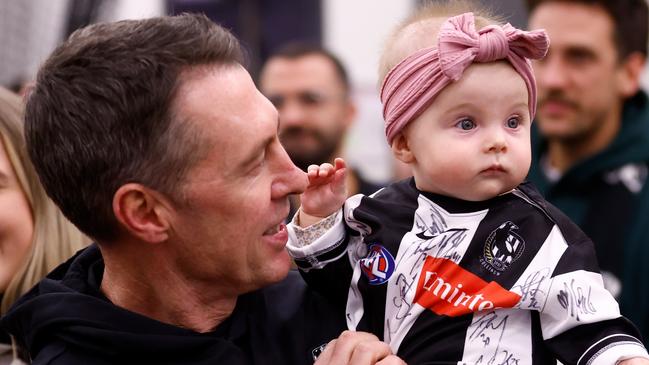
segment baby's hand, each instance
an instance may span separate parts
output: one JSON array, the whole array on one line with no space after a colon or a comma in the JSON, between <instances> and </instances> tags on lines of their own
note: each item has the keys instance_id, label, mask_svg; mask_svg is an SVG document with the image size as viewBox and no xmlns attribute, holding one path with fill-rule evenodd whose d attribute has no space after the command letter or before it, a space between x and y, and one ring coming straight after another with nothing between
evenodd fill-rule
<instances>
[{"instance_id":1,"label":"baby's hand","mask_svg":"<svg viewBox=\"0 0 649 365\"><path fill-rule=\"evenodd\" d=\"M645 358L636 357L634 358L633 358L625 360L618 362L618 365L645 365L649 364L649 360Z\"/></svg>"},{"instance_id":2,"label":"baby's hand","mask_svg":"<svg viewBox=\"0 0 649 365\"><path fill-rule=\"evenodd\" d=\"M305 192L301 194L301 203L299 221L300 226L305 227L315 223L337 211L344 203L347 196L345 180L346 174L346 164L342 158L336 158L333 167L330 163L325 163L319 166L315 165L309 166L307 173L309 184Z\"/></svg>"}]
</instances>

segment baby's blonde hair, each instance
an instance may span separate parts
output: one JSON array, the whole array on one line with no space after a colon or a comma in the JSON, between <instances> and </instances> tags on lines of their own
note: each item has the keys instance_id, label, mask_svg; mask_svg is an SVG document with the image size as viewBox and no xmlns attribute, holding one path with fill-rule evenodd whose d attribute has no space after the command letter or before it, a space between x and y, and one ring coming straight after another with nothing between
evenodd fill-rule
<instances>
[{"instance_id":1,"label":"baby's blonde hair","mask_svg":"<svg viewBox=\"0 0 649 365\"><path fill-rule=\"evenodd\" d=\"M385 41L379 64L379 86L389 70L407 56L421 49L436 46L437 42L437 34L443 22L448 18L468 12L473 12L476 24L476 29L480 29L485 26L494 24L503 25L504 21L482 5L470 0L448 0L444 1L427 1L419 7L409 16L396 26Z\"/></svg>"}]
</instances>

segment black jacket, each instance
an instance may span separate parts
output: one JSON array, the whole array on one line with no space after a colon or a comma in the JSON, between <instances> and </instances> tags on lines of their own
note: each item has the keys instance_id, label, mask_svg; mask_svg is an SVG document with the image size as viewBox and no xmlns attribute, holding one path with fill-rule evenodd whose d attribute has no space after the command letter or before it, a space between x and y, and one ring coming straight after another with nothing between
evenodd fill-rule
<instances>
[{"instance_id":1,"label":"black jacket","mask_svg":"<svg viewBox=\"0 0 649 365\"><path fill-rule=\"evenodd\" d=\"M609 146L600 152L577 163L564 173L558 181L550 182L542 168L542 158L547 154L548 142L537 130L533 128L533 159L528 178L537 186L546 199L567 215L593 240L601 270L612 274L621 281L621 292L617 297L623 315L631 320L640 330L644 337L644 344L649 346L649 264L649 185L646 173L649 169L649 99L646 93L641 91L625 102L620 130ZM629 180L642 184L640 191L632 192L619 176L626 175Z\"/></svg>"},{"instance_id":2,"label":"black jacket","mask_svg":"<svg viewBox=\"0 0 649 365\"><path fill-rule=\"evenodd\" d=\"M55 270L15 304L0 323L30 352L34 364L281 364L313 364L312 351L337 336L345 329L344 316L331 310L325 300L309 290L296 272L291 272L285 280L272 286L240 296L233 314L211 333L199 333L160 322L113 305L99 290L103 271L103 260L97 246L91 246Z\"/></svg>"}]
</instances>

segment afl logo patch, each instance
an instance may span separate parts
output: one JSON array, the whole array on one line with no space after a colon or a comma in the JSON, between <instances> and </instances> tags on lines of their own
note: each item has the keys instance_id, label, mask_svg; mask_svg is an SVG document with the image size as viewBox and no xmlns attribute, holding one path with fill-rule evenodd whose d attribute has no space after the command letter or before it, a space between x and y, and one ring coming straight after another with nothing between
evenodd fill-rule
<instances>
[{"instance_id":1,"label":"afl logo patch","mask_svg":"<svg viewBox=\"0 0 649 365\"><path fill-rule=\"evenodd\" d=\"M367 277L370 285L381 285L388 281L388 280L394 271L395 267L394 258L387 249L380 245L375 243L370 245L368 249L369 251L366 257L360 260L360 263L363 274Z\"/></svg>"},{"instance_id":2,"label":"afl logo patch","mask_svg":"<svg viewBox=\"0 0 649 365\"><path fill-rule=\"evenodd\" d=\"M483 257L485 263L499 272L505 271L509 266L521 256L525 248L525 242L521 236L515 231L520 228L509 220L490 233L485 243Z\"/></svg>"}]
</instances>

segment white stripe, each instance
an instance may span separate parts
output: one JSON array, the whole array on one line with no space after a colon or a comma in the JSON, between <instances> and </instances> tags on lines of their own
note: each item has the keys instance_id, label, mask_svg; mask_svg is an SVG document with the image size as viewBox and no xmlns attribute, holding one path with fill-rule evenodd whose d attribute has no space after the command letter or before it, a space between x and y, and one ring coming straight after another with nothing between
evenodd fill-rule
<instances>
[{"instance_id":1,"label":"white stripe","mask_svg":"<svg viewBox=\"0 0 649 365\"><path fill-rule=\"evenodd\" d=\"M645 357L647 357L647 353L643 346L639 343L639 340L632 336L625 334L619 333L621 334L615 334L607 336L601 339L594 344L589 347L586 351L584 351L577 362L577 364L581 364L583 357L592 349L602 342L612 337L628 337L634 339L636 344L644 350ZM589 359L589 363L590 363L594 360L593 359ZM610 363L614 363L616 362L612 362Z\"/></svg>"},{"instance_id":2,"label":"white stripe","mask_svg":"<svg viewBox=\"0 0 649 365\"><path fill-rule=\"evenodd\" d=\"M562 274L554 277L547 296L548 300L540 315L541 326L544 339L552 338L573 328L585 324L599 322L620 317L618 304L608 291L604 288L601 274L583 270L578 270Z\"/></svg>"},{"instance_id":3,"label":"white stripe","mask_svg":"<svg viewBox=\"0 0 649 365\"><path fill-rule=\"evenodd\" d=\"M346 320L348 329L355 331L364 313L364 308L363 299L358 288L358 282L361 276L361 268L357 261L353 264L353 273L348 293L346 308ZM356 249L361 238L355 237L354 243L350 241L348 248L348 252ZM348 254L350 258L353 254Z\"/></svg>"}]
</instances>

